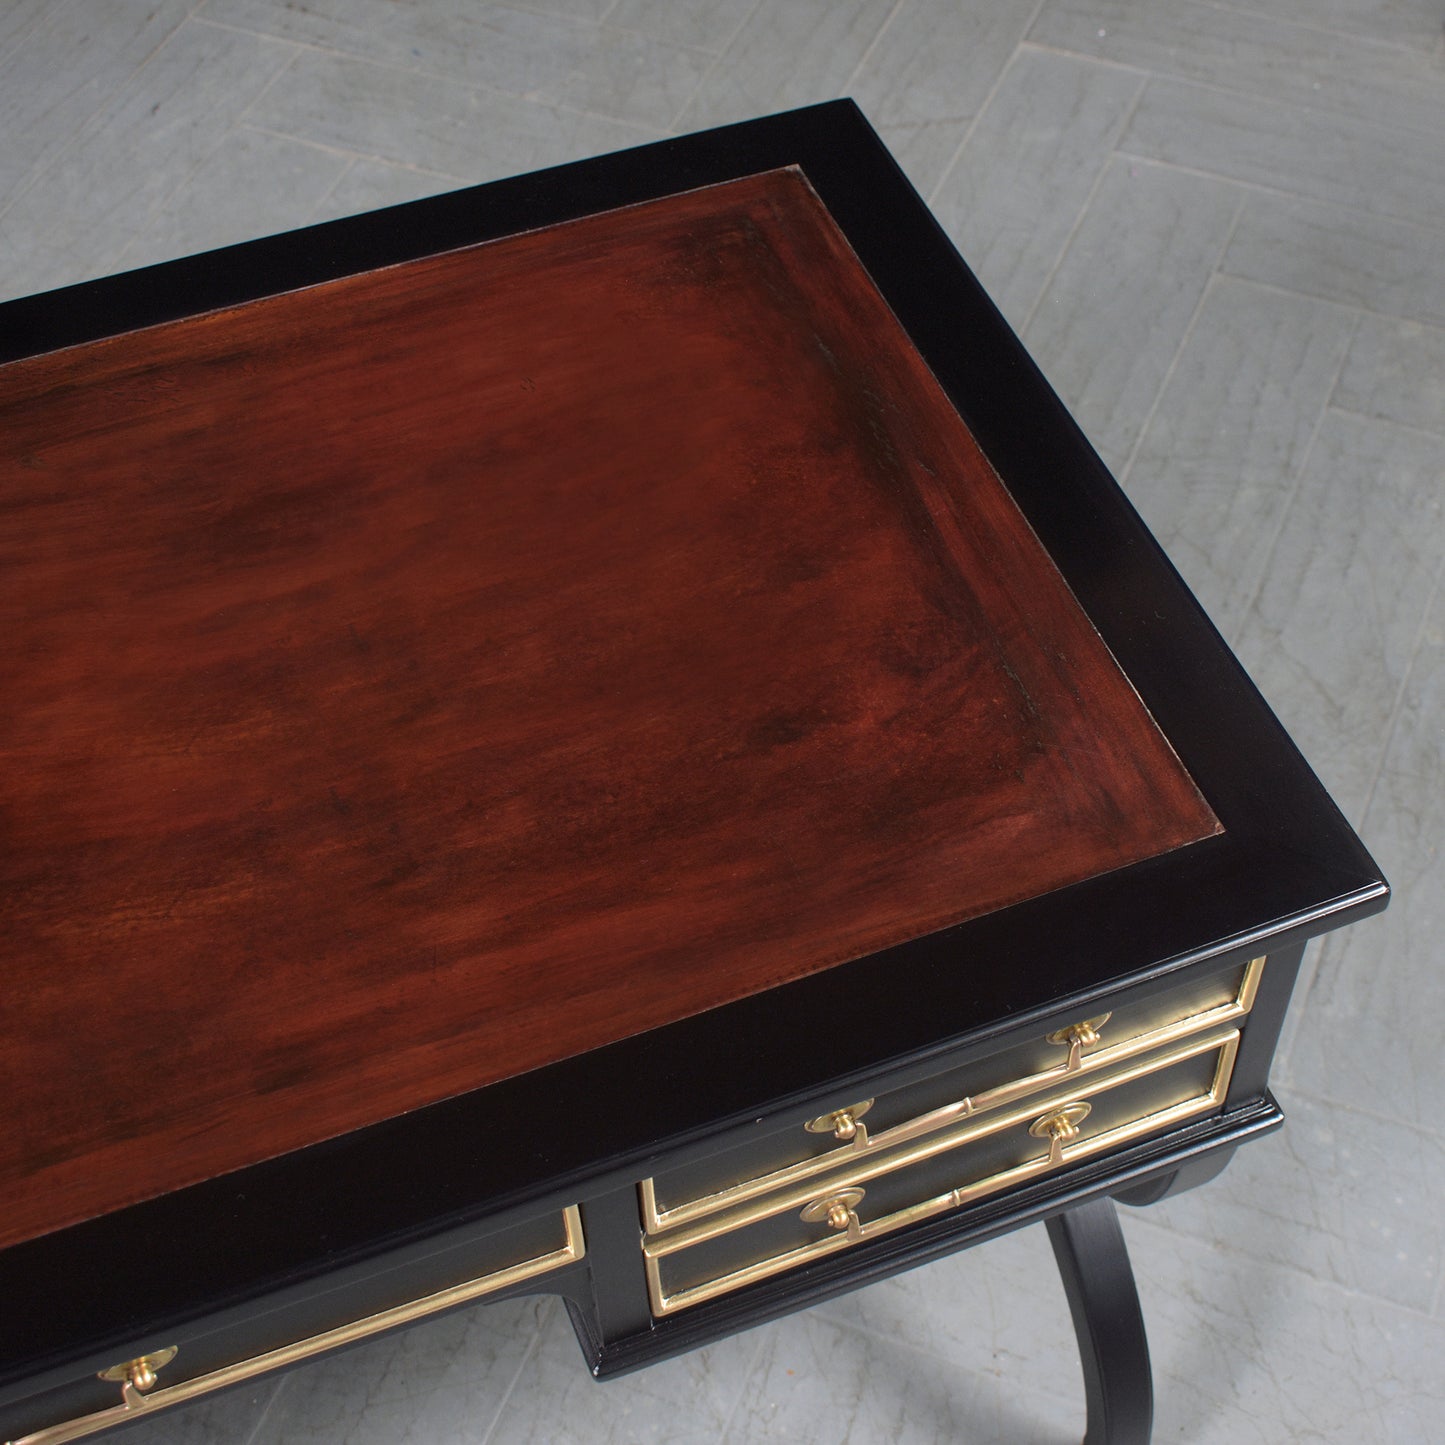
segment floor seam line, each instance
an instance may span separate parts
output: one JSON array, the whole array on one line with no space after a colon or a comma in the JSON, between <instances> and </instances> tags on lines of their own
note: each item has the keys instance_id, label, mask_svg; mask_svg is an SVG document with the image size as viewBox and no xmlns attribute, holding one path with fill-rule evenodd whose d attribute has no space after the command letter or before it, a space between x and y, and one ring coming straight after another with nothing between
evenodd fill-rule
<instances>
[{"instance_id":1,"label":"floor seam line","mask_svg":"<svg viewBox=\"0 0 1445 1445\"><path fill-rule=\"evenodd\" d=\"M1047 0L1036 0L1035 6L1023 28L1023 36L1000 67L997 76L964 129L964 133L925 199L925 203L931 208L955 169L982 118L993 102L1008 75L1015 65L1028 33L1036 22Z\"/></svg>"}]
</instances>

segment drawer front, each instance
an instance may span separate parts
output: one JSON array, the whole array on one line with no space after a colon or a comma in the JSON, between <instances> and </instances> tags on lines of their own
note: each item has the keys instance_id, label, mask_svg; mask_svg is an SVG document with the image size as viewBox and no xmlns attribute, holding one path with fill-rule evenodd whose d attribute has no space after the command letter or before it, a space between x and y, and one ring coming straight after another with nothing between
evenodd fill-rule
<instances>
[{"instance_id":1,"label":"drawer front","mask_svg":"<svg viewBox=\"0 0 1445 1445\"><path fill-rule=\"evenodd\" d=\"M981 1117L970 1119L816 1178L791 1183L766 1196L643 1241L652 1309L664 1316L998 1192L1153 1133L1167 1129L1218 1107L1225 1095L1239 1040L1238 1030L1215 1031L1078 1084Z\"/></svg>"},{"instance_id":2,"label":"drawer front","mask_svg":"<svg viewBox=\"0 0 1445 1445\"><path fill-rule=\"evenodd\" d=\"M1252 1005L1265 960L1258 957L1247 964L1192 980L1125 1008L1082 1019L985 1058L869 1100L842 1100L794 1128L664 1172L642 1182L639 1193L645 1231L652 1235L721 1212L795 1182L814 1179L850 1163L1071 1082L1083 1080L1179 1040L1241 1019Z\"/></svg>"},{"instance_id":3,"label":"drawer front","mask_svg":"<svg viewBox=\"0 0 1445 1445\"><path fill-rule=\"evenodd\" d=\"M162 1348L119 1362L79 1388L95 1400L60 1423L26 1423L5 1445L58 1445L100 1432L340 1347L543 1276L584 1257L585 1247L579 1210L572 1208L507 1229L467 1246L449 1250L422 1268L422 1274L461 1276L461 1282L446 1284L418 1298L409 1298L359 1319L350 1319L237 1362L219 1361L217 1341L204 1339ZM311 1314L323 1319L328 1308L325 1296ZM46 1400L37 1398L32 1407L38 1414L46 1408Z\"/></svg>"}]
</instances>

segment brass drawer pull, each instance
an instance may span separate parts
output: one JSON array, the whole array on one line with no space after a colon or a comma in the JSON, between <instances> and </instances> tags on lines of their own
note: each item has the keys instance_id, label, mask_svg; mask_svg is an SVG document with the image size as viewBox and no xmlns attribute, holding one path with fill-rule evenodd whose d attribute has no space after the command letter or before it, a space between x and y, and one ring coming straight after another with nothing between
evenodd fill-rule
<instances>
[{"instance_id":1,"label":"brass drawer pull","mask_svg":"<svg viewBox=\"0 0 1445 1445\"><path fill-rule=\"evenodd\" d=\"M638 1183L645 1233L657 1236L760 1199L835 1170L860 1168L858 1156L878 1154L954 1129L967 1120L1005 1108L1056 1087L1084 1087L1074 1077L1089 1077L1171 1045L1205 1037L1207 1031L1241 1018L1251 1010L1265 960L1261 955L1245 966L1235 993L1226 1001L1136 1033L1124 1018L1121 1037L1105 1044L1101 1032L1114 1016L1112 1011L1082 1019L1043 1036L1043 1042L1069 1047L1066 1059L954 1100L908 1119L870 1131L860 1118L876 1101L871 1099L817 1116L803 1125L810 1133L831 1135L847 1146L800 1159L680 1200L659 1199L659 1181L649 1177Z\"/></svg>"},{"instance_id":2,"label":"brass drawer pull","mask_svg":"<svg viewBox=\"0 0 1445 1445\"><path fill-rule=\"evenodd\" d=\"M1063 1095L980 1117L964 1118L950 1128L881 1152L876 1144L865 1158L848 1157L844 1179L821 1184L822 1191L810 1197L800 1186L782 1188L730 1210L642 1240L650 1301L655 1316L660 1318L771 1277L782 1272L996 1194L1037 1177L1193 1119L1223 1103L1240 1037L1232 1028L1191 1039L1104 1076L1091 1087L1092 1100ZM1013 1132L1024 1147L1003 1166L864 1221L857 1216L866 1183L904 1177L916 1165ZM674 1258L686 1273L685 1261L693 1247L745 1231L800 1207L803 1222L828 1226L828 1232L749 1260L744 1256L711 1276L670 1283L663 1269ZM1160 1101L1121 1113L1114 1091L1158 1075L1163 1081L1194 1059L1203 1067L1174 1077L1185 1092L1175 1097L1167 1081ZM1047 1149L1026 1147L1024 1135L1047 1143ZM956 1156L967 1177L969 1154Z\"/></svg>"},{"instance_id":3,"label":"brass drawer pull","mask_svg":"<svg viewBox=\"0 0 1445 1445\"><path fill-rule=\"evenodd\" d=\"M1036 1138L1048 1138L1050 1145L1049 1164L1052 1168L1062 1162L1064 1147L1078 1138L1080 1125L1092 1110L1092 1105L1086 1101L1072 1101L1036 1119L1029 1127L1029 1134Z\"/></svg>"},{"instance_id":4,"label":"brass drawer pull","mask_svg":"<svg viewBox=\"0 0 1445 1445\"><path fill-rule=\"evenodd\" d=\"M857 1104L819 1116L806 1122L805 1129L813 1134L830 1134L841 1142L854 1144L856 1148L867 1149L869 1141L867 1126L859 1122L872 1106L874 1101L867 1099Z\"/></svg>"},{"instance_id":5,"label":"brass drawer pull","mask_svg":"<svg viewBox=\"0 0 1445 1445\"><path fill-rule=\"evenodd\" d=\"M800 1218L807 1223L826 1223L834 1232L846 1231L848 1238L855 1242L863 1238L863 1227L855 1210L865 1196L865 1190L860 1187L847 1187L811 1202L800 1211Z\"/></svg>"},{"instance_id":6,"label":"brass drawer pull","mask_svg":"<svg viewBox=\"0 0 1445 1445\"><path fill-rule=\"evenodd\" d=\"M1065 1066L1066 1072L1075 1072L1082 1067L1083 1050L1100 1042L1100 1030L1112 1016L1111 1011L1101 1015L1075 1023L1046 1035L1047 1042L1068 1045L1070 1052Z\"/></svg>"},{"instance_id":7,"label":"brass drawer pull","mask_svg":"<svg viewBox=\"0 0 1445 1445\"><path fill-rule=\"evenodd\" d=\"M176 1357L178 1350L173 1346L158 1350L125 1363L108 1368L98 1373L100 1379L121 1384L123 1400L128 1409L144 1405L145 1401L136 1397L156 1386L159 1371Z\"/></svg>"},{"instance_id":8,"label":"brass drawer pull","mask_svg":"<svg viewBox=\"0 0 1445 1445\"><path fill-rule=\"evenodd\" d=\"M585 1244L578 1207L570 1206L563 1213L565 1241L561 1248L484 1275L418 1299L199 1376L155 1389L157 1372L177 1356L175 1347L159 1350L104 1370L99 1377L122 1384L122 1403L93 1414L35 1431L6 1445L60 1445L228 1386L403 1324L408 1324L450 1307L478 1300L507 1286L525 1281L585 1257Z\"/></svg>"}]
</instances>

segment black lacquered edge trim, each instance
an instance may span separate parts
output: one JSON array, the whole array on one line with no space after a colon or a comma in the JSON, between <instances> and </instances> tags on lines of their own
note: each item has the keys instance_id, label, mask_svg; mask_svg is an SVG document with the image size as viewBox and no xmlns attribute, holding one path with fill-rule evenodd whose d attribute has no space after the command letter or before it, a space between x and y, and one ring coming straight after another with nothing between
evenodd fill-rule
<instances>
[{"instance_id":1,"label":"black lacquered edge trim","mask_svg":"<svg viewBox=\"0 0 1445 1445\"><path fill-rule=\"evenodd\" d=\"M1380 910L1388 894L1381 875L981 288L851 102L836 102L427 200L0 306L0 357L54 348L785 165L801 166L955 403L1225 826L1225 834L640 1037L0 1253L0 1293L24 1305L0 1313L0 1380L25 1375L37 1358L192 1312L206 1300L235 1299L478 1210L555 1191L697 1130L979 1032L993 1033L1125 979L1161 975L1278 933L1310 935ZM186 1270L156 1270L156 1257L187 1260ZM455 1145L485 1137L485 1152Z\"/></svg>"},{"instance_id":2,"label":"black lacquered edge trim","mask_svg":"<svg viewBox=\"0 0 1445 1445\"><path fill-rule=\"evenodd\" d=\"M797 163L829 146L826 133L842 126L871 132L851 101L839 101L663 141L336 220L34 295L0 302L0 363L48 352L524 232Z\"/></svg>"}]
</instances>

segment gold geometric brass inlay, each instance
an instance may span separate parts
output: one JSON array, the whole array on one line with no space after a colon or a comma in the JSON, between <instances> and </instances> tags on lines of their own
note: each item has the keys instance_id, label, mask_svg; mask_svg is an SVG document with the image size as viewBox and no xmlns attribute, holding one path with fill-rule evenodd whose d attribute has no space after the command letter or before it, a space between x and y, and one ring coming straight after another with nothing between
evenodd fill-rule
<instances>
[{"instance_id":1,"label":"gold geometric brass inlay","mask_svg":"<svg viewBox=\"0 0 1445 1445\"><path fill-rule=\"evenodd\" d=\"M122 1382L122 1404L31 1433L5 1445L63 1445L146 1414L195 1398L397 1326L411 1323L445 1309L474 1300L564 1266L586 1255L579 1209L572 1205L563 1211L564 1243L559 1249L518 1263L217 1370L145 1393L134 1374L138 1367L149 1366L153 1387L155 1371L175 1357L175 1348L154 1352L103 1372L102 1378Z\"/></svg>"}]
</instances>

